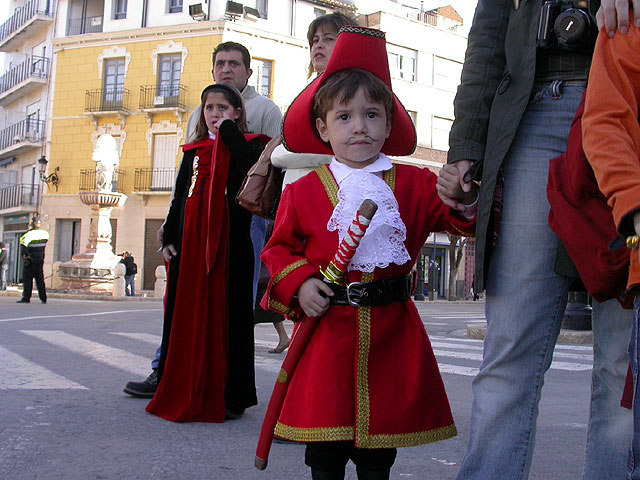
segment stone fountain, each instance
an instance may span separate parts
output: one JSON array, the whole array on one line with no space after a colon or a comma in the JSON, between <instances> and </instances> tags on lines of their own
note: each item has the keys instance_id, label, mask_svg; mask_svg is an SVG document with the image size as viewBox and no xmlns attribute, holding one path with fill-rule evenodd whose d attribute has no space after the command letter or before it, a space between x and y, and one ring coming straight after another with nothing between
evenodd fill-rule
<instances>
[{"instance_id":1,"label":"stone fountain","mask_svg":"<svg viewBox=\"0 0 640 480\"><path fill-rule=\"evenodd\" d=\"M110 219L114 207L123 207L128 197L121 193L113 192L113 174L115 167L119 162L116 140L109 133L98 137L92 158L96 163L96 190L79 192L80 200L91 208L91 214L89 240L84 252L74 255L71 260L57 265L58 287L64 289L103 292L111 292L113 288L113 282L116 277L115 269L122 258L114 254L111 242L112 236L112 231Z\"/></svg>"}]
</instances>

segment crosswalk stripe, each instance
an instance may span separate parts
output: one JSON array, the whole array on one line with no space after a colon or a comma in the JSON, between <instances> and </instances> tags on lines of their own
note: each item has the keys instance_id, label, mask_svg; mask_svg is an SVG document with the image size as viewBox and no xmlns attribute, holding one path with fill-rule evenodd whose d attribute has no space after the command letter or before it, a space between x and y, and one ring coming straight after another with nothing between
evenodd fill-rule
<instances>
[{"instance_id":1,"label":"crosswalk stripe","mask_svg":"<svg viewBox=\"0 0 640 480\"><path fill-rule=\"evenodd\" d=\"M433 348L449 348L465 350L482 351L484 347L477 345L460 344L453 343L433 341L431 344ZM558 358L578 360L591 361L593 360L593 356L589 354L571 353L561 351L556 347L554 354L554 358Z\"/></svg>"},{"instance_id":2,"label":"crosswalk stripe","mask_svg":"<svg viewBox=\"0 0 640 480\"><path fill-rule=\"evenodd\" d=\"M458 375L474 377L478 374L479 370L478 368L438 363L438 366L441 373L444 373Z\"/></svg>"},{"instance_id":3,"label":"crosswalk stripe","mask_svg":"<svg viewBox=\"0 0 640 480\"><path fill-rule=\"evenodd\" d=\"M462 352L458 351L434 349L434 354L438 357L443 357L477 361L482 361L482 353ZM591 364L585 364L569 362L565 362L553 360L551 365L551 369L574 371L590 370L592 368Z\"/></svg>"},{"instance_id":4,"label":"crosswalk stripe","mask_svg":"<svg viewBox=\"0 0 640 480\"><path fill-rule=\"evenodd\" d=\"M160 345L162 338L160 335L149 334L143 333L119 332L111 332L112 334L140 341L158 346Z\"/></svg>"},{"instance_id":5,"label":"crosswalk stripe","mask_svg":"<svg viewBox=\"0 0 640 480\"><path fill-rule=\"evenodd\" d=\"M33 389L54 389L77 390L86 390L86 387L67 379L4 348L0 345L0 390Z\"/></svg>"},{"instance_id":6,"label":"crosswalk stripe","mask_svg":"<svg viewBox=\"0 0 640 480\"><path fill-rule=\"evenodd\" d=\"M0 323L26 320L43 319L63 318L65 319L75 317L84 317L101 316L126 313L149 312L163 311L161 309L139 309L135 310L122 310L112 311L96 312L76 314L67 314L69 313L57 314L43 315L23 317L7 318L0 319Z\"/></svg>"},{"instance_id":7,"label":"crosswalk stripe","mask_svg":"<svg viewBox=\"0 0 640 480\"><path fill-rule=\"evenodd\" d=\"M96 361L100 362L135 375L145 377L149 372L149 359L118 348L111 347L75 336L62 331L51 331L21 330L21 332L77 354L89 357Z\"/></svg>"}]
</instances>

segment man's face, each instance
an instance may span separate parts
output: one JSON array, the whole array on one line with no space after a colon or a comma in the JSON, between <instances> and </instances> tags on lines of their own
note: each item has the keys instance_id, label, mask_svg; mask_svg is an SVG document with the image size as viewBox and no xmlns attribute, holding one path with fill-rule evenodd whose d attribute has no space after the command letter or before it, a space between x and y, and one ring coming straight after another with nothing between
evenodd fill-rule
<instances>
[{"instance_id":1,"label":"man's face","mask_svg":"<svg viewBox=\"0 0 640 480\"><path fill-rule=\"evenodd\" d=\"M326 122L319 118L316 119L316 126L322 140L329 143L337 160L353 168L363 168L376 160L383 145L390 134L391 126L386 116L384 105L370 100L366 97L364 90L360 88L352 99L343 104L336 100L326 116Z\"/></svg>"},{"instance_id":2,"label":"man's face","mask_svg":"<svg viewBox=\"0 0 640 480\"><path fill-rule=\"evenodd\" d=\"M230 84L234 86L241 92L245 87L249 78L252 74L252 70L246 68L242 60L242 53L236 50L218 52L215 58L212 73L214 77L214 82L219 83Z\"/></svg>"}]
</instances>

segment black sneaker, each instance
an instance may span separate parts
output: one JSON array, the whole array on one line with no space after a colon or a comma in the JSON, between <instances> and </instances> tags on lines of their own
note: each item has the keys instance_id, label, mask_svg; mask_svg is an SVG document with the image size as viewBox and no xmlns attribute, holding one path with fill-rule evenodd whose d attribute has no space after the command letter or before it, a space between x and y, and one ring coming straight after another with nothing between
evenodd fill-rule
<instances>
[{"instance_id":1,"label":"black sneaker","mask_svg":"<svg viewBox=\"0 0 640 480\"><path fill-rule=\"evenodd\" d=\"M152 398L156 391L158 383L157 375L157 371L153 369L153 372L142 382L128 382L125 387L123 391L129 395L138 398Z\"/></svg>"},{"instance_id":2,"label":"black sneaker","mask_svg":"<svg viewBox=\"0 0 640 480\"><path fill-rule=\"evenodd\" d=\"M28 299L22 298L15 303L30 303L30 300Z\"/></svg>"}]
</instances>

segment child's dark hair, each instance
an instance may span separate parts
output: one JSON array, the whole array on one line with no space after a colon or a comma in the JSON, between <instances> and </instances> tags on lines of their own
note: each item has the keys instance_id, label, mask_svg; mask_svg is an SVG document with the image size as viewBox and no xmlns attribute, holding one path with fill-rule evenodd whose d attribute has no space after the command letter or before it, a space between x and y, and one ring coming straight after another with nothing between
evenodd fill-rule
<instances>
[{"instance_id":1,"label":"child's dark hair","mask_svg":"<svg viewBox=\"0 0 640 480\"><path fill-rule=\"evenodd\" d=\"M220 52L239 51L241 54L243 63L248 71L250 68L250 60L251 58L248 49L243 45L239 43L235 42L228 41L220 44L214 49L212 56L212 62L215 69L215 63L216 55Z\"/></svg>"},{"instance_id":2,"label":"child's dark hair","mask_svg":"<svg viewBox=\"0 0 640 480\"><path fill-rule=\"evenodd\" d=\"M344 26L357 25L359 24L355 18L339 12L335 12L333 13L320 16L313 20L309 26L307 36L309 47L313 46L313 38L320 27L328 27L336 33ZM308 68L308 79L315 71L311 59Z\"/></svg>"},{"instance_id":3,"label":"child's dark hair","mask_svg":"<svg viewBox=\"0 0 640 480\"><path fill-rule=\"evenodd\" d=\"M208 86L202 91L201 98L201 110L199 119L195 133L194 142L201 141L209 137L208 128L204 116L204 108L207 97L210 93L221 93L234 109L241 108L241 115L235 122L240 132L244 133L248 132L244 103L240 92L234 86L226 84L213 84Z\"/></svg>"},{"instance_id":4,"label":"child's dark hair","mask_svg":"<svg viewBox=\"0 0 640 480\"><path fill-rule=\"evenodd\" d=\"M353 99L358 89L363 88L366 97L370 101L383 104L388 122L391 122L394 109L393 106L393 94L389 87L380 79L373 74L367 71L359 69L346 69L338 72L330 76L318 90L314 96L313 111L314 118L319 118L326 122L327 112L333 107L334 103L343 104Z\"/></svg>"}]
</instances>

